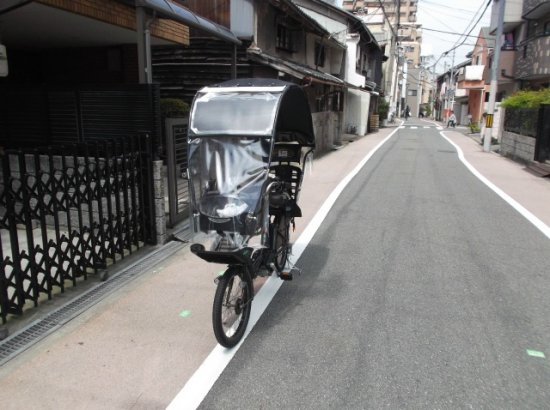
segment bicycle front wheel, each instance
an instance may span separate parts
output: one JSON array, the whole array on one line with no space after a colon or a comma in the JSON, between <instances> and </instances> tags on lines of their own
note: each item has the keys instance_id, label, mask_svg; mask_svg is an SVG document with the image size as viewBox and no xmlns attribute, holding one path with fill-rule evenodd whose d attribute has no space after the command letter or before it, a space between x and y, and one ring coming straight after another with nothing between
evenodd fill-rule
<instances>
[{"instance_id":1,"label":"bicycle front wheel","mask_svg":"<svg viewBox=\"0 0 550 410\"><path fill-rule=\"evenodd\" d=\"M212 316L214 333L217 340L222 346L229 348L233 347L240 341L244 334L250 315L253 291L252 282L245 273L243 268L230 268L219 278L213 304L213 312Z\"/></svg>"},{"instance_id":2,"label":"bicycle front wheel","mask_svg":"<svg viewBox=\"0 0 550 410\"><path fill-rule=\"evenodd\" d=\"M289 250L290 224L290 218L283 216L277 216L274 221L275 228L274 241L274 250L276 251L275 260L275 265L278 271L282 272L287 262Z\"/></svg>"}]
</instances>

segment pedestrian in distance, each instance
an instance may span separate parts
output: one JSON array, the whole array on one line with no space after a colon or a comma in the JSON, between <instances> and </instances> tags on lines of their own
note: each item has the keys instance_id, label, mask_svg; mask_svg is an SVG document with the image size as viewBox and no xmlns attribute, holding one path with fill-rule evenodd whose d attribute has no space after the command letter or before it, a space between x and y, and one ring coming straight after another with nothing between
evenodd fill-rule
<instances>
[{"instance_id":1,"label":"pedestrian in distance","mask_svg":"<svg viewBox=\"0 0 550 410\"><path fill-rule=\"evenodd\" d=\"M456 127L456 117L453 110L452 112L451 110L451 114L448 120L447 127L448 128L450 126L454 128Z\"/></svg>"}]
</instances>

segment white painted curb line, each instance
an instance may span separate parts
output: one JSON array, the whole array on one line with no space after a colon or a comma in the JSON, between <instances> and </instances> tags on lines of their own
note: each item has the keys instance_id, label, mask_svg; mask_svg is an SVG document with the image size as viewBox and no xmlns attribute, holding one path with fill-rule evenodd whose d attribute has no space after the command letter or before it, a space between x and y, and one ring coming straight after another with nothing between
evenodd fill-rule
<instances>
[{"instance_id":1,"label":"white painted curb line","mask_svg":"<svg viewBox=\"0 0 550 410\"><path fill-rule=\"evenodd\" d=\"M190 410L195 409L199 406L223 371L232 359L271 301L283 283L279 278L270 277L261 288L255 297L247 329L240 343L231 349L227 349L218 344L187 382L183 388L168 406L166 410ZM303 232L292 246L291 263L296 263L340 195L353 178L357 175L374 153L390 139L401 127L398 127L366 155L361 161L335 188L317 212Z\"/></svg>"}]
</instances>

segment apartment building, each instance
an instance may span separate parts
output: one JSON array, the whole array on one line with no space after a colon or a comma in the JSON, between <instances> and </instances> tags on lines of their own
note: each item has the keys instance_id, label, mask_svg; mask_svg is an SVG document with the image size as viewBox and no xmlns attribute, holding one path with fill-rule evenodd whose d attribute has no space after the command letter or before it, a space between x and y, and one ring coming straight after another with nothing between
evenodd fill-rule
<instances>
[{"instance_id":1,"label":"apartment building","mask_svg":"<svg viewBox=\"0 0 550 410\"><path fill-rule=\"evenodd\" d=\"M418 0L382 0L378 1L366 0L344 0L343 8L355 14L365 22L389 58L384 67L384 80L385 94L390 103L390 110L397 113L401 113L407 104L408 87L414 83L416 89L418 83L417 78L410 78L408 73L419 68L421 61L420 57L421 53L422 32L421 25L416 23L416 16L418 4Z\"/></svg>"}]
</instances>

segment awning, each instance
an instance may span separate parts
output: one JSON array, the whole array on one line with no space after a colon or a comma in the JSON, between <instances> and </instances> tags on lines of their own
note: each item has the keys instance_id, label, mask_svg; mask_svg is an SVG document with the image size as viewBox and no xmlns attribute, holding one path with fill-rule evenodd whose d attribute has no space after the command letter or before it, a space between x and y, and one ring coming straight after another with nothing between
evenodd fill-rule
<instances>
[{"instance_id":1,"label":"awning","mask_svg":"<svg viewBox=\"0 0 550 410\"><path fill-rule=\"evenodd\" d=\"M275 57L267 54L258 49L248 49L247 52L250 58L255 61L269 66L277 70L285 73L299 79L303 79L305 78L310 79L315 82L345 87L346 85L344 81L330 74L319 71L297 63Z\"/></svg>"},{"instance_id":2,"label":"awning","mask_svg":"<svg viewBox=\"0 0 550 410\"><path fill-rule=\"evenodd\" d=\"M241 41L227 28L195 14L189 10L172 2L169 0L136 0L136 6L145 7L155 11L160 14L174 20L191 27L201 30L218 38L237 45L241 45Z\"/></svg>"}]
</instances>

